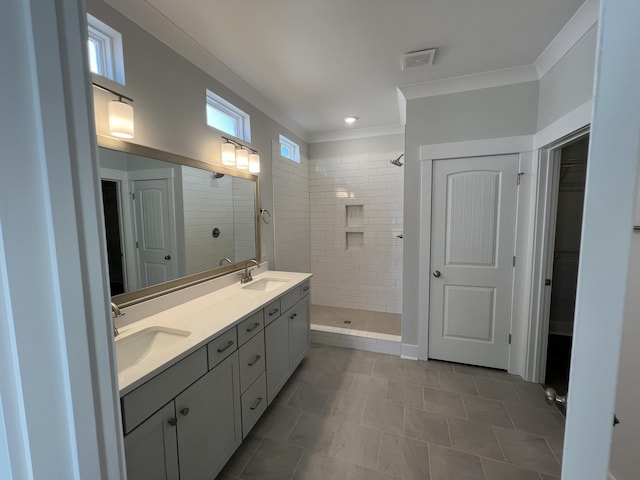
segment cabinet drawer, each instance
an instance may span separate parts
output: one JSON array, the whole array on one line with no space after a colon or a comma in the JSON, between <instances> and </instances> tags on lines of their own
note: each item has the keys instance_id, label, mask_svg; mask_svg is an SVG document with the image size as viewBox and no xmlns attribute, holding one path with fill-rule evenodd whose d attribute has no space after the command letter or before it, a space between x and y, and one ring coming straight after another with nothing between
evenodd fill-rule
<instances>
[{"instance_id":1,"label":"cabinet drawer","mask_svg":"<svg viewBox=\"0 0 640 480\"><path fill-rule=\"evenodd\" d=\"M264 310L260 310L241 322L237 327L238 344L241 346L242 345L251 338L258 333L264 328L263 311Z\"/></svg>"},{"instance_id":2,"label":"cabinet drawer","mask_svg":"<svg viewBox=\"0 0 640 480\"><path fill-rule=\"evenodd\" d=\"M125 433L129 432L193 383L207 372L207 350L203 347L151 379L130 393L124 396L122 400L122 411Z\"/></svg>"},{"instance_id":3,"label":"cabinet drawer","mask_svg":"<svg viewBox=\"0 0 640 480\"><path fill-rule=\"evenodd\" d=\"M246 437L257 421L264 412L267 406L266 389L266 375L263 373L249 388L241 397L242 409L242 423L243 439Z\"/></svg>"},{"instance_id":4,"label":"cabinet drawer","mask_svg":"<svg viewBox=\"0 0 640 480\"><path fill-rule=\"evenodd\" d=\"M281 308L283 312L287 310L293 306L301 298L300 293L300 286L298 286L281 296Z\"/></svg>"},{"instance_id":5,"label":"cabinet drawer","mask_svg":"<svg viewBox=\"0 0 640 480\"><path fill-rule=\"evenodd\" d=\"M208 353L208 365L209 369L213 369L218 364L237 349L237 339L236 328L231 328L231 329L219 336L207 345Z\"/></svg>"},{"instance_id":6,"label":"cabinet drawer","mask_svg":"<svg viewBox=\"0 0 640 480\"><path fill-rule=\"evenodd\" d=\"M241 392L243 392L265 371L265 358L264 335L264 331L261 331L239 349L240 373L240 380Z\"/></svg>"},{"instance_id":7,"label":"cabinet drawer","mask_svg":"<svg viewBox=\"0 0 640 480\"><path fill-rule=\"evenodd\" d=\"M272 302L265 307L264 310L265 327L281 315L281 310L280 297L278 299Z\"/></svg>"},{"instance_id":8,"label":"cabinet drawer","mask_svg":"<svg viewBox=\"0 0 640 480\"><path fill-rule=\"evenodd\" d=\"M305 297L304 296L309 294L311 286L310 285L310 280L307 280L301 284L300 287L301 297Z\"/></svg>"}]
</instances>

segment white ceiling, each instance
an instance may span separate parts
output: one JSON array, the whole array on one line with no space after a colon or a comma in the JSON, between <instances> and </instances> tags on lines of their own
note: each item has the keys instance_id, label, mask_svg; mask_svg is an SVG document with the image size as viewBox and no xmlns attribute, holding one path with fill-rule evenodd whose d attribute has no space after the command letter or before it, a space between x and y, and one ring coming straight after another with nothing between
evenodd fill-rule
<instances>
[{"instance_id":1,"label":"white ceiling","mask_svg":"<svg viewBox=\"0 0 640 480\"><path fill-rule=\"evenodd\" d=\"M225 0L130 0L123 3L139 3L139 11L146 9L179 29L219 60L300 127L307 136L356 128L388 127L401 126L397 87L405 85L528 65L533 63L585 0ZM401 67L402 53L437 47L434 65L402 72ZM360 118L355 127L347 127L342 119L350 114Z\"/></svg>"}]
</instances>

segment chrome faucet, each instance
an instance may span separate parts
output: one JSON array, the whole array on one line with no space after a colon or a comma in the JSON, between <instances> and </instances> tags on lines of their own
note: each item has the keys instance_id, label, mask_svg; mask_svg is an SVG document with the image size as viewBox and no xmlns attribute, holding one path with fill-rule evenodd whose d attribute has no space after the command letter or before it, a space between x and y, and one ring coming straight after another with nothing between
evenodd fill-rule
<instances>
[{"instance_id":1,"label":"chrome faucet","mask_svg":"<svg viewBox=\"0 0 640 480\"><path fill-rule=\"evenodd\" d=\"M258 267L260 266L258 262L253 259L248 261L245 265L244 273L241 278L241 282L242 284L247 283L253 280L251 272L250 273L249 268L252 264Z\"/></svg>"},{"instance_id":2,"label":"chrome faucet","mask_svg":"<svg viewBox=\"0 0 640 480\"><path fill-rule=\"evenodd\" d=\"M111 302L111 308L113 316L112 315L114 333L114 337L116 337L120 334L115 324L115 320L116 318L124 315L125 314L121 312L119 307L113 302Z\"/></svg>"},{"instance_id":3,"label":"chrome faucet","mask_svg":"<svg viewBox=\"0 0 640 480\"><path fill-rule=\"evenodd\" d=\"M219 266L222 266L226 261L229 265L230 264L234 263L228 258L224 258L219 261Z\"/></svg>"}]
</instances>

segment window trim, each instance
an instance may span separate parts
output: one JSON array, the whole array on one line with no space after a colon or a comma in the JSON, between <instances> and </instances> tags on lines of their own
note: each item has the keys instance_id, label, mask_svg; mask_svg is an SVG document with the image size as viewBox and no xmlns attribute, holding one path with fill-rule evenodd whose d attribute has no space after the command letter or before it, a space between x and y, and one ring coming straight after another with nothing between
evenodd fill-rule
<instances>
[{"instance_id":1,"label":"window trim","mask_svg":"<svg viewBox=\"0 0 640 480\"><path fill-rule=\"evenodd\" d=\"M211 107L232 118L236 124L236 131L239 135L219 129L218 127L209 123L208 116L206 121L208 126L246 142L251 143L250 115L218 95L206 88L206 100L205 115L206 113L206 107Z\"/></svg>"},{"instance_id":2,"label":"window trim","mask_svg":"<svg viewBox=\"0 0 640 480\"><path fill-rule=\"evenodd\" d=\"M100 71L92 73L109 79L125 86L125 79L122 34L108 25L87 13L88 40L96 43L99 47L99 51L98 66Z\"/></svg>"},{"instance_id":3,"label":"window trim","mask_svg":"<svg viewBox=\"0 0 640 480\"><path fill-rule=\"evenodd\" d=\"M279 137L280 149L280 153L282 157L293 161L300 164L300 149L299 145L286 137L280 134ZM282 147L285 146L292 151L292 156L282 155Z\"/></svg>"}]
</instances>

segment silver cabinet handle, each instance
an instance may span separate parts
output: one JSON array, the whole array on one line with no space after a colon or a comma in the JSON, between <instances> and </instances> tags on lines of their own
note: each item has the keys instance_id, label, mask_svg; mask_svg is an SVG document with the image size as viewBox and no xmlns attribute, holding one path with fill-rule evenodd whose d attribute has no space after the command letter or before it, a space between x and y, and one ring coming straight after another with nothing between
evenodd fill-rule
<instances>
[{"instance_id":1,"label":"silver cabinet handle","mask_svg":"<svg viewBox=\"0 0 640 480\"><path fill-rule=\"evenodd\" d=\"M256 322L252 327L246 329L246 332L251 332L253 331L260 326L260 323Z\"/></svg>"},{"instance_id":2,"label":"silver cabinet handle","mask_svg":"<svg viewBox=\"0 0 640 480\"><path fill-rule=\"evenodd\" d=\"M168 420L168 424L173 427L175 427L177 424L177 418L173 417Z\"/></svg>"},{"instance_id":3,"label":"silver cabinet handle","mask_svg":"<svg viewBox=\"0 0 640 480\"><path fill-rule=\"evenodd\" d=\"M260 397L256 399L256 400L250 407L251 410L255 410L259 405L262 401L263 399L264 398Z\"/></svg>"},{"instance_id":4,"label":"silver cabinet handle","mask_svg":"<svg viewBox=\"0 0 640 480\"><path fill-rule=\"evenodd\" d=\"M189 409L190 408L186 407L180 410L180 412L181 414L185 416L189 414Z\"/></svg>"},{"instance_id":5,"label":"silver cabinet handle","mask_svg":"<svg viewBox=\"0 0 640 480\"><path fill-rule=\"evenodd\" d=\"M225 346L217 349L218 354L223 352L229 348L234 345L234 341L232 341L230 340Z\"/></svg>"},{"instance_id":6,"label":"silver cabinet handle","mask_svg":"<svg viewBox=\"0 0 640 480\"><path fill-rule=\"evenodd\" d=\"M302 291L305 292L309 290L311 288L308 286L306 286L302 288Z\"/></svg>"},{"instance_id":7,"label":"silver cabinet handle","mask_svg":"<svg viewBox=\"0 0 640 480\"><path fill-rule=\"evenodd\" d=\"M257 354L253 361L249 362L248 365L248 366L252 366L256 364L261 358L261 356Z\"/></svg>"},{"instance_id":8,"label":"silver cabinet handle","mask_svg":"<svg viewBox=\"0 0 640 480\"><path fill-rule=\"evenodd\" d=\"M272 316L279 312L279 310L280 309L276 308L274 309L267 314L270 316Z\"/></svg>"},{"instance_id":9,"label":"silver cabinet handle","mask_svg":"<svg viewBox=\"0 0 640 480\"><path fill-rule=\"evenodd\" d=\"M439 278L441 276L441 272L437 270L433 272L433 276L437 278Z\"/></svg>"}]
</instances>

